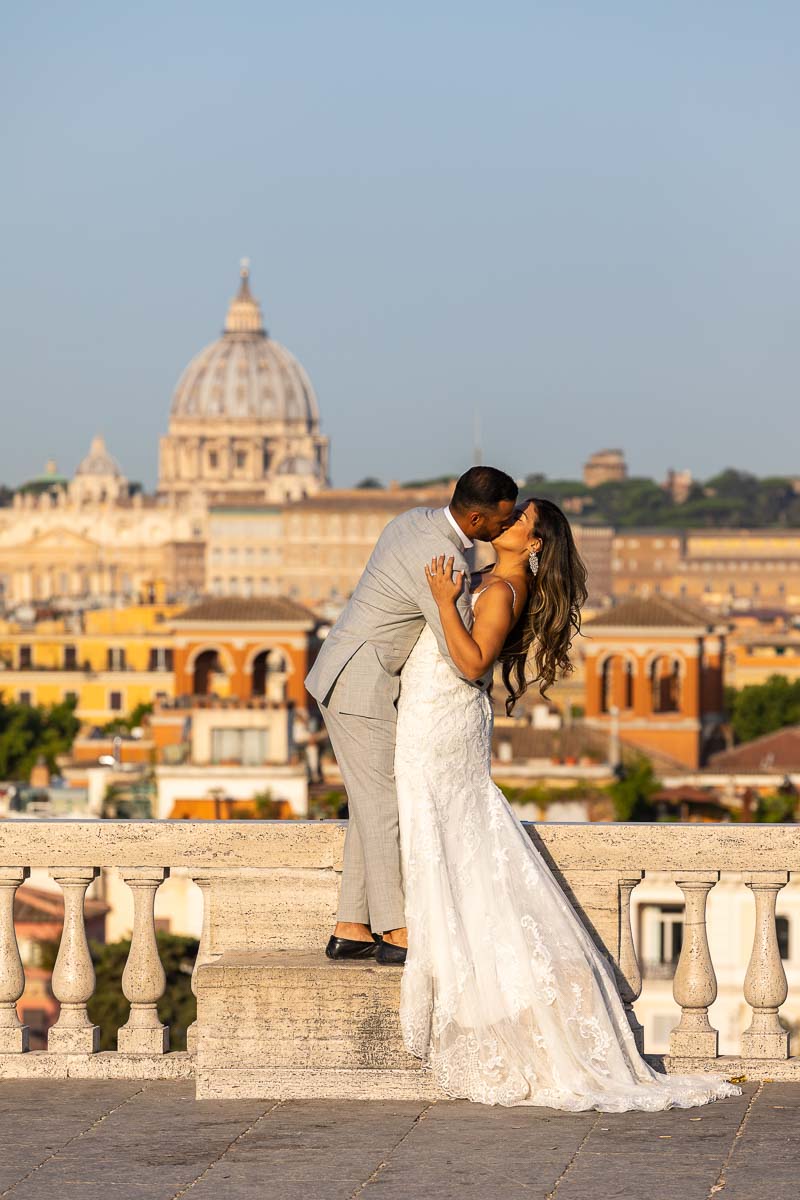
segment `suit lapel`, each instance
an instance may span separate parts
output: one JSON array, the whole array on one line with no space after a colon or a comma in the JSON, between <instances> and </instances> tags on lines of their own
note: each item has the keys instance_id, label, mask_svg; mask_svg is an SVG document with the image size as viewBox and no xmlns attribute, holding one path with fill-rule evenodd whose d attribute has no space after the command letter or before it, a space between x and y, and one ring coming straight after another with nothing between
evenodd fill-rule
<instances>
[{"instance_id":1,"label":"suit lapel","mask_svg":"<svg viewBox=\"0 0 800 1200\"><path fill-rule=\"evenodd\" d=\"M457 549L464 556L465 551L462 543L456 532L452 527L441 509L431 510L431 519L438 532L445 536Z\"/></svg>"}]
</instances>

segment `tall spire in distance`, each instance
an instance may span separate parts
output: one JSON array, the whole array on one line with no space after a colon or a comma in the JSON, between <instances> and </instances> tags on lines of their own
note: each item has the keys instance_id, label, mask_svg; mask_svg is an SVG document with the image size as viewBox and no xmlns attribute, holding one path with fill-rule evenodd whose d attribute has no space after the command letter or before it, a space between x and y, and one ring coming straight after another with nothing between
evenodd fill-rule
<instances>
[{"instance_id":1,"label":"tall spire in distance","mask_svg":"<svg viewBox=\"0 0 800 1200\"><path fill-rule=\"evenodd\" d=\"M481 427L479 411L476 405L474 412L473 441L473 465L477 466L482 464L482 457L483 453L481 445Z\"/></svg>"},{"instance_id":2,"label":"tall spire in distance","mask_svg":"<svg viewBox=\"0 0 800 1200\"><path fill-rule=\"evenodd\" d=\"M249 280L250 273L249 258L242 258L240 262L240 285L237 294L230 304L225 324L225 333L232 334L250 333L265 334L263 320L259 304L251 293Z\"/></svg>"}]
</instances>

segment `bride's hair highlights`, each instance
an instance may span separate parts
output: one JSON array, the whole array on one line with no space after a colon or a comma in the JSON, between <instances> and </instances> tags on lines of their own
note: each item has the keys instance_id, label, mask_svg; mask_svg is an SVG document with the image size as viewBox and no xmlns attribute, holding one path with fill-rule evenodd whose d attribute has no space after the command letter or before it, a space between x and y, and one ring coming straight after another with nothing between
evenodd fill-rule
<instances>
[{"instance_id":1,"label":"bride's hair highlights","mask_svg":"<svg viewBox=\"0 0 800 1200\"><path fill-rule=\"evenodd\" d=\"M503 682L507 690L506 711L508 716L532 682L538 682L540 695L544 698L555 680L573 670L570 654L573 638L580 632L582 607L587 599L586 568L577 551L569 522L558 506L548 500L533 498L536 511L536 535L542 539L538 575L530 575L528 600L516 624L509 634L499 657ZM529 650L533 644L532 671L528 670Z\"/></svg>"}]
</instances>

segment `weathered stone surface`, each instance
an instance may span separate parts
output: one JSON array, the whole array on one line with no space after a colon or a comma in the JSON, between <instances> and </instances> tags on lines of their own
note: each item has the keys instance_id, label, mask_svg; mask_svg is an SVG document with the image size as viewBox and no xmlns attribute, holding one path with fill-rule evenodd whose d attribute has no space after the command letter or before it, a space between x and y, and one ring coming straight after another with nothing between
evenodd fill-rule
<instances>
[{"instance_id":1,"label":"weathered stone surface","mask_svg":"<svg viewBox=\"0 0 800 1200\"><path fill-rule=\"evenodd\" d=\"M301 1097L307 1096L376 1098L399 1097L433 1097L439 1094L417 1060L404 1049L399 1024L400 971L370 962L331 962L320 952L277 951L248 954L230 952L198 969L196 984L198 1004L197 1059L198 1096Z\"/></svg>"},{"instance_id":2,"label":"weathered stone surface","mask_svg":"<svg viewBox=\"0 0 800 1200\"><path fill-rule=\"evenodd\" d=\"M665 1055L665 1056L649 1056L655 1064L673 1074L681 1074L698 1072L716 1075L726 1078L738 1078L743 1076L750 1081L767 1080L781 1080L800 1083L800 1056L781 1060L752 1059L741 1056L720 1056L714 1059Z\"/></svg>"},{"instance_id":3,"label":"weathered stone surface","mask_svg":"<svg viewBox=\"0 0 800 1200\"><path fill-rule=\"evenodd\" d=\"M3 1083L0 1090L0 1192L19 1200L181 1200L353 1200L553 1200L706 1200L711 1195L738 1200L781 1200L796 1196L800 1157L796 1136L800 1086L783 1084L746 1085L745 1095L696 1109L650 1114L568 1114L540 1108L488 1108L463 1102L411 1103L194 1101L191 1083L122 1083L40 1082Z\"/></svg>"},{"instance_id":4,"label":"weathered stone surface","mask_svg":"<svg viewBox=\"0 0 800 1200\"><path fill-rule=\"evenodd\" d=\"M194 1063L192 1057L184 1051L149 1056L116 1052L103 1052L92 1055L52 1055L42 1050L23 1054L0 1054L0 1080L80 1079L85 1080L186 1080L194 1077Z\"/></svg>"},{"instance_id":5,"label":"weathered stone surface","mask_svg":"<svg viewBox=\"0 0 800 1200\"><path fill-rule=\"evenodd\" d=\"M204 877L209 916L208 953L214 955L228 950L301 949L317 949L325 944L335 922L340 875L332 869L318 870L286 868L228 869L208 872Z\"/></svg>"},{"instance_id":6,"label":"weathered stone surface","mask_svg":"<svg viewBox=\"0 0 800 1200\"><path fill-rule=\"evenodd\" d=\"M0 863L6 866L50 866L54 860L66 867L85 865L130 867L284 867L340 870L346 825L342 822L286 821L113 821L106 820L0 821Z\"/></svg>"},{"instance_id":7,"label":"weathered stone surface","mask_svg":"<svg viewBox=\"0 0 800 1200\"><path fill-rule=\"evenodd\" d=\"M81 866L89 862L99 866L182 867L282 867L341 870L345 826L343 822L313 821L11 821L0 822L0 862L5 866L50 866L55 859L64 866ZM726 871L800 871L800 841L791 825L709 825L592 823L587 825L554 822L528 826L529 832L552 866L561 870L612 870L624 875L631 869L664 872L719 870L722 862Z\"/></svg>"}]
</instances>

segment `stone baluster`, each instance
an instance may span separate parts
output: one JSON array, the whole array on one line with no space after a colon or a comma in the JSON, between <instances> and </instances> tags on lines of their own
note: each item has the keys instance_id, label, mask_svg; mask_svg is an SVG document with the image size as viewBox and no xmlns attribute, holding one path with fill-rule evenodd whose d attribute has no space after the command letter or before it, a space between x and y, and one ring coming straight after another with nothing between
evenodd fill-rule
<instances>
[{"instance_id":1,"label":"stone baluster","mask_svg":"<svg viewBox=\"0 0 800 1200\"><path fill-rule=\"evenodd\" d=\"M643 877L643 871L629 873L618 880L619 896L619 966L617 974L620 993L639 1053L644 1053L644 1030L633 1009L633 1005L641 994L642 984L641 972L633 938L631 922L631 893Z\"/></svg>"},{"instance_id":2,"label":"stone baluster","mask_svg":"<svg viewBox=\"0 0 800 1200\"><path fill-rule=\"evenodd\" d=\"M742 1035L742 1057L757 1059L786 1059L789 1054L789 1033L781 1025L778 1012L787 995L787 981L778 945L775 913L777 896L788 880L788 871L758 871L745 873L742 878L755 897L755 929L753 946L744 982L744 996L753 1011L750 1027Z\"/></svg>"},{"instance_id":3,"label":"stone baluster","mask_svg":"<svg viewBox=\"0 0 800 1200\"><path fill-rule=\"evenodd\" d=\"M14 922L14 902L17 889L29 873L28 868L16 867L0 867L0 1053L19 1053L29 1050L28 1028L20 1022L15 1005L24 991L25 977L16 937Z\"/></svg>"},{"instance_id":4,"label":"stone baluster","mask_svg":"<svg viewBox=\"0 0 800 1200\"><path fill-rule=\"evenodd\" d=\"M719 872L685 871L675 880L684 895L683 943L673 983L674 998L682 1010L680 1024L670 1033L670 1056L677 1058L715 1058L718 1054L718 1033L711 1025L708 1018L708 1009L717 997L717 984L709 949L706 924L706 903L708 894L719 879Z\"/></svg>"},{"instance_id":5,"label":"stone baluster","mask_svg":"<svg viewBox=\"0 0 800 1200\"><path fill-rule=\"evenodd\" d=\"M196 997L196 981L198 969L204 964L214 961L218 956L210 951L211 939L211 906L209 900L211 880L207 874L191 873L191 877L202 893L203 909L201 932L197 954L191 978L191 988ZM191 1053L195 1053L197 1046L197 1020L187 1028L187 1050Z\"/></svg>"},{"instance_id":6,"label":"stone baluster","mask_svg":"<svg viewBox=\"0 0 800 1200\"><path fill-rule=\"evenodd\" d=\"M132 1054L163 1054L169 1049L169 1029L158 1020L157 1003L166 987L166 977L160 960L155 931L154 907L156 891L168 873L165 869L144 867L121 868L120 875L133 893L134 919L130 950L122 978L122 991L131 1004L129 1019L118 1031L118 1051Z\"/></svg>"},{"instance_id":7,"label":"stone baluster","mask_svg":"<svg viewBox=\"0 0 800 1200\"><path fill-rule=\"evenodd\" d=\"M48 1050L55 1053L92 1054L99 1049L100 1030L90 1022L86 1006L94 991L95 975L89 951L84 920L84 896L89 885L98 874L97 868L88 867L68 868L51 868L50 875L61 887L64 898L64 926L52 978L52 989L61 1006L59 1018L48 1034Z\"/></svg>"}]
</instances>

